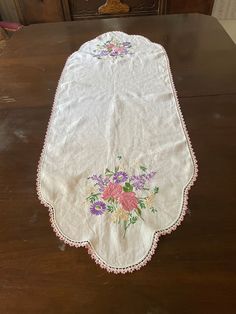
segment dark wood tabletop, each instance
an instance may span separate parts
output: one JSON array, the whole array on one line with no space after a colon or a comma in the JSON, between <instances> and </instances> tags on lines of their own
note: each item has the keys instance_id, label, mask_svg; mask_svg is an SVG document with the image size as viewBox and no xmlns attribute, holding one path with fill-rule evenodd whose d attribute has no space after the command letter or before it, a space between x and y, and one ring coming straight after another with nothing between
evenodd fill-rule
<instances>
[{"instance_id":1,"label":"dark wood tabletop","mask_svg":"<svg viewBox=\"0 0 236 314\"><path fill-rule=\"evenodd\" d=\"M211 17L194 14L190 15L153 16L32 25L24 28L12 37L0 58L0 200L0 313L70 313L175 314L235 313L236 303L236 241L236 170L236 50L235 45L217 21ZM121 275L109 274L94 263L84 248L72 248L60 242L51 228L47 209L41 205L37 198L35 186L37 166L43 143L57 82L67 57L83 43L102 33L112 30L118 30L133 34L140 34L163 45L167 51L182 110L199 164L199 177L191 191L189 203L190 211L181 226L172 234L161 238L156 253L148 264L140 270L131 274Z\"/></svg>"}]
</instances>

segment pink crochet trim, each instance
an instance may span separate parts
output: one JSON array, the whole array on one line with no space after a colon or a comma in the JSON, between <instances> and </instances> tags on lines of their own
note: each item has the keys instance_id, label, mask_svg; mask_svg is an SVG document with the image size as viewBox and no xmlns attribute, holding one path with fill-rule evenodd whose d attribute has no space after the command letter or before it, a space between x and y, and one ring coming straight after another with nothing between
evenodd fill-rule
<instances>
[{"instance_id":1,"label":"pink crochet trim","mask_svg":"<svg viewBox=\"0 0 236 314\"><path fill-rule=\"evenodd\" d=\"M192 147L191 142L181 110L171 71L168 57L166 52L164 48L162 47L166 60L169 73L170 81L172 89L176 102L177 109L180 119L187 141L187 142L192 159L194 167L194 172L192 177L190 181L184 190L183 195L183 200L182 209L180 215L175 223L170 227L161 231L154 232L152 244L150 249L145 257L141 261L136 264L126 267L122 268L118 268L110 266L103 261L97 254L93 248L89 241L79 241L81 242L74 241L64 235L60 230L56 223L55 217L55 213L52 205L45 201L42 195L41 190L40 179L41 165L44 157L44 153L47 141L47 139L50 129L50 125L53 120L53 118L55 111L55 106L58 86L59 86L64 74L64 70L63 70L57 86L51 113L48 125L43 147L38 166L37 173L37 179L36 183L37 189L37 194L40 201L44 206L48 207L51 225L54 231L59 238L63 241L70 246L79 247L83 247L87 248L90 255L101 268L105 269L109 272L117 274L122 273L122 274L129 273L139 269L147 264L151 259L155 252L160 236L164 235L169 234L177 228L182 222L187 211L188 205L188 194L191 188L196 180L198 173L198 167L196 158ZM143 37L138 35L131 35L134 36ZM114 33L122 33L120 32L111 32ZM148 41L153 44L149 39Z\"/></svg>"}]
</instances>

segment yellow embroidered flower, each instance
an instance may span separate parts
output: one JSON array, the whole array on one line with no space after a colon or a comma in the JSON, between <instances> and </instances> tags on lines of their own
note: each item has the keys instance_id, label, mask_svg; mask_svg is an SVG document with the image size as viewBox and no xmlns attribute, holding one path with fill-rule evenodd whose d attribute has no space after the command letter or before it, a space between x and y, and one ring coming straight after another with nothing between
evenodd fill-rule
<instances>
[{"instance_id":1,"label":"yellow embroidered flower","mask_svg":"<svg viewBox=\"0 0 236 314\"><path fill-rule=\"evenodd\" d=\"M112 220L113 222L117 222L118 220L127 221L129 217L129 216L128 212L123 209L122 207L118 207L115 212L112 213Z\"/></svg>"},{"instance_id":2,"label":"yellow embroidered flower","mask_svg":"<svg viewBox=\"0 0 236 314\"><path fill-rule=\"evenodd\" d=\"M149 195L146 199L146 203L147 207L152 207L154 202L155 196L155 194L153 194Z\"/></svg>"}]
</instances>

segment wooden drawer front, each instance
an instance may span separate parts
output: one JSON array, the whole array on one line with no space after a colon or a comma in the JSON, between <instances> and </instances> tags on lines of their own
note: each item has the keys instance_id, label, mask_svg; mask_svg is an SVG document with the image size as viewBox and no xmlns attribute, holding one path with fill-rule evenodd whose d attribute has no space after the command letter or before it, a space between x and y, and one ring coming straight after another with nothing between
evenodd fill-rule
<instances>
[{"instance_id":1,"label":"wooden drawer front","mask_svg":"<svg viewBox=\"0 0 236 314\"><path fill-rule=\"evenodd\" d=\"M71 15L73 20L77 20L83 18L105 17L103 16L105 15L100 15L98 12L98 8L103 5L106 1L104 0L84 1L86 0L69 0L69 3ZM125 15L140 15L153 14L157 14L158 10L158 0L140 0L142 1L134 0L126 0L122 2L125 3L130 7L130 11Z\"/></svg>"}]
</instances>

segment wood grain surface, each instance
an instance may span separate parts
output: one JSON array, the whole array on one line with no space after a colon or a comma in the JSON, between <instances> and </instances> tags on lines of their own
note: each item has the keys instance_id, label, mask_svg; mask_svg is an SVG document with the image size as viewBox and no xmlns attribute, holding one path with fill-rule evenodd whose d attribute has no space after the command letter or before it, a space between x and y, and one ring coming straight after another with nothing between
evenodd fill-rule
<instances>
[{"instance_id":1,"label":"wood grain surface","mask_svg":"<svg viewBox=\"0 0 236 314\"><path fill-rule=\"evenodd\" d=\"M0 231L0 313L31 313L134 314L202 314L235 313L236 301L235 295L236 281L236 250L235 246L236 234L235 224L236 218L236 173L235 169L236 151L236 81L235 46L216 19L201 15L154 16L32 25L16 33L10 40L0 59ZM35 188L37 165L42 148L57 82L67 57L83 43L104 32L118 30L133 34L141 34L164 46L169 56L174 79L182 110L199 164L199 178L190 193L189 212L181 226L172 234L161 238L156 253L146 267L131 274L123 275L108 274L92 261L84 248L71 248L59 241L51 229L47 210L38 201Z\"/></svg>"},{"instance_id":2,"label":"wood grain surface","mask_svg":"<svg viewBox=\"0 0 236 314\"><path fill-rule=\"evenodd\" d=\"M174 13L200 13L207 14L211 15L213 6L214 4L214 0L190 0L192 1L186 0L167 0L166 3L166 9L167 13L171 14Z\"/></svg>"}]
</instances>

